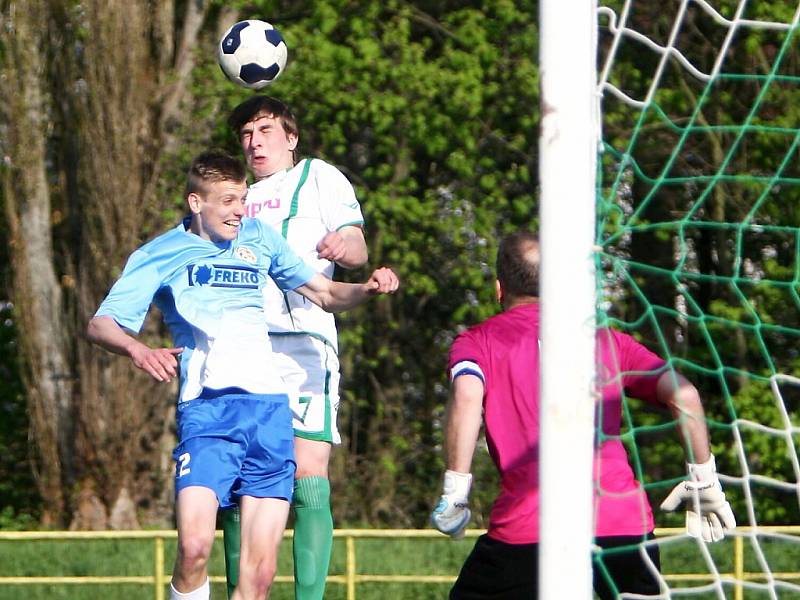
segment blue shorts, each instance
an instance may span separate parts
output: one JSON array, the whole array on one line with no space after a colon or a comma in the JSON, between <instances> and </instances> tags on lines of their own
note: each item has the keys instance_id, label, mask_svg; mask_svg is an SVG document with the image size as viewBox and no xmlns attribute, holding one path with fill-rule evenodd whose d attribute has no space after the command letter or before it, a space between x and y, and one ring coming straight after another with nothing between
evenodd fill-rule
<instances>
[{"instance_id":1,"label":"blue shorts","mask_svg":"<svg viewBox=\"0 0 800 600\"><path fill-rule=\"evenodd\" d=\"M181 403L177 406L176 419L179 444L172 453L176 464L175 493L190 486L202 486L214 491L222 508L233 505L239 497L280 498L291 502L296 464L294 459L292 415L286 394L264 395L242 393L233 393L208 398L202 397Z\"/></svg>"}]
</instances>

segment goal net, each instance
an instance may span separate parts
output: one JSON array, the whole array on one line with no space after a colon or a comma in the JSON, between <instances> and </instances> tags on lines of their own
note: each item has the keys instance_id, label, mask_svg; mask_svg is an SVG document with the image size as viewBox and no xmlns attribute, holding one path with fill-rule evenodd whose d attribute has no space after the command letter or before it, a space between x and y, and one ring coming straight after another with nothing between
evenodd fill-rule
<instances>
[{"instance_id":1,"label":"goal net","mask_svg":"<svg viewBox=\"0 0 800 600\"><path fill-rule=\"evenodd\" d=\"M721 480L740 526L720 544L705 544L674 529L659 536L665 597L718 598L800 598L800 533L791 526L800 525L800 154L800 41L797 2L729 0L599 0L598 91L602 128L598 175L597 253L599 286L598 326L610 326L631 334L656 351L697 386L703 399ZM685 473L683 453L674 430L663 414L655 415L629 398L624 405L622 436L637 475L649 493L659 527L682 527L683 514L664 515L657 506Z\"/></svg>"}]
</instances>

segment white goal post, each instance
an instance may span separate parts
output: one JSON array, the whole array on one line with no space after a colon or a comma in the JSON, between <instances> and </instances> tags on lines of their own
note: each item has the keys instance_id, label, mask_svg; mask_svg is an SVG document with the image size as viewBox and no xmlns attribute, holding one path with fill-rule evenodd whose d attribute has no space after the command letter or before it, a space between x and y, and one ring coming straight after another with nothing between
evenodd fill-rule
<instances>
[{"instance_id":1,"label":"white goal post","mask_svg":"<svg viewBox=\"0 0 800 600\"><path fill-rule=\"evenodd\" d=\"M541 128L539 141L541 274L540 495L540 599L566 598L584 600L592 599L591 550L593 531L592 479L595 346L595 302L596 288L594 263L596 154L598 146L599 118L596 91L597 1L542 0L540 7L540 30Z\"/></svg>"}]
</instances>

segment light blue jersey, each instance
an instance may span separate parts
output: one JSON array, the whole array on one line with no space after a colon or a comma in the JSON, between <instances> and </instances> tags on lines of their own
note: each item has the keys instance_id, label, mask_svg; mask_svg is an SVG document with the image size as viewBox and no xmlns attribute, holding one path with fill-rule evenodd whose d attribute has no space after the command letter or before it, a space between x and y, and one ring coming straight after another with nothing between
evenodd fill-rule
<instances>
[{"instance_id":1,"label":"light blue jersey","mask_svg":"<svg viewBox=\"0 0 800 600\"><path fill-rule=\"evenodd\" d=\"M188 218L176 227L142 246L131 255L120 278L114 285L96 313L111 316L124 329L138 334L152 302L161 310L176 347L183 347L180 364L180 402L195 399L204 388L217 389L235 387L257 394L286 393L283 380L272 365L269 337L263 310L262 288L270 277L284 290L292 290L308 282L316 272L304 263L272 228L255 219L244 218L237 238L230 242L214 243L188 231Z\"/></svg>"}]
</instances>

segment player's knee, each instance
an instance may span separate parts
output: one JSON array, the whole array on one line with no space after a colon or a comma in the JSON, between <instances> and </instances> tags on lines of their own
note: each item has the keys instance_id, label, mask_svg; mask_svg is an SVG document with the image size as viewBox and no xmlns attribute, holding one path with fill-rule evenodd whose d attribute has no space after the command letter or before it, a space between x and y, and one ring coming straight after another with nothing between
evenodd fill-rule
<instances>
[{"instance_id":1,"label":"player's knee","mask_svg":"<svg viewBox=\"0 0 800 600\"><path fill-rule=\"evenodd\" d=\"M306 452L304 453L296 453L296 465L295 479L299 479L309 477L317 477L328 478L328 468L329 456L321 452Z\"/></svg>"},{"instance_id":2,"label":"player's knee","mask_svg":"<svg viewBox=\"0 0 800 600\"><path fill-rule=\"evenodd\" d=\"M331 447L330 443L326 442L308 440L301 438L295 438L295 457L297 466L295 476L296 480L307 477L319 477L328 478L328 466L330 457Z\"/></svg>"},{"instance_id":3,"label":"player's knee","mask_svg":"<svg viewBox=\"0 0 800 600\"><path fill-rule=\"evenodd\" d=\"M240 585L244 586L255 593L254 597L262 598L266 596L270 589L277 572L277 561L273 558L264 559L255 564L247 565L243 564L240 573Z\"/></svg>"},{"instance_id":4,"label":"player's knee","mask_svg":"<svg viewBox=\"0 0 800 600\"><path fill-rule=\"evenodd\" d=\"M205 536L191 535L181 536L178 546L178 557L183 569L194 570L205 567L209 559L211 553L213 542L213 538L208 540Z\"/></svg>"}]
</instances>

